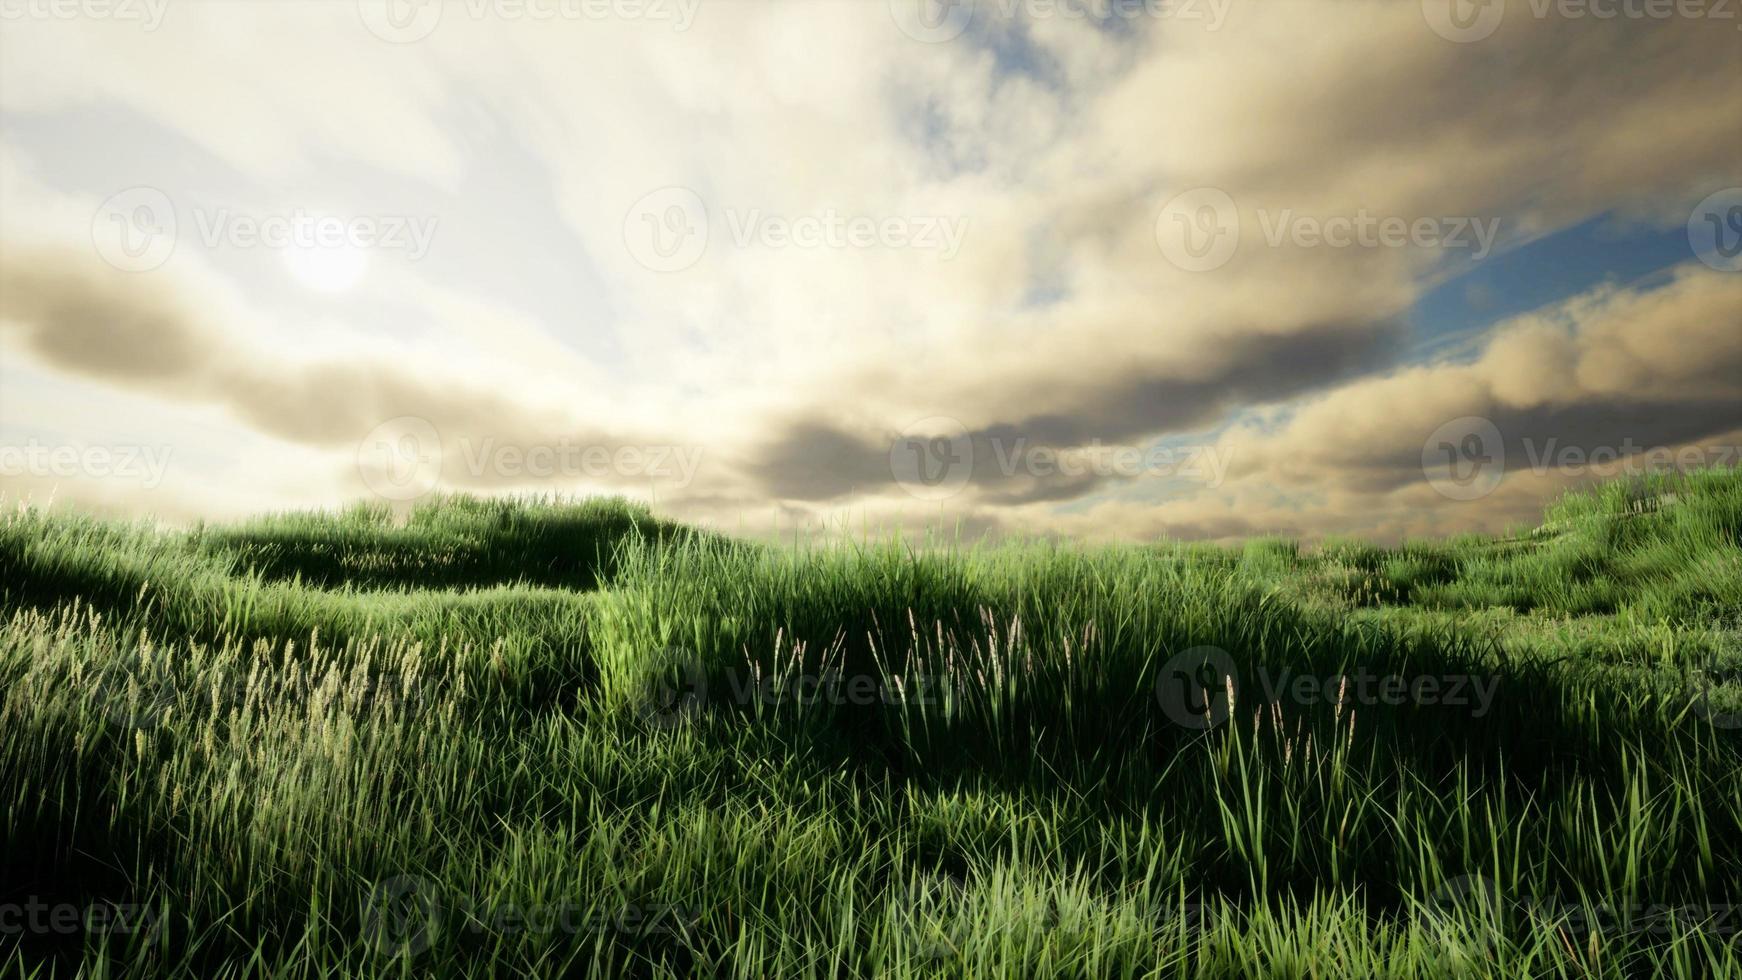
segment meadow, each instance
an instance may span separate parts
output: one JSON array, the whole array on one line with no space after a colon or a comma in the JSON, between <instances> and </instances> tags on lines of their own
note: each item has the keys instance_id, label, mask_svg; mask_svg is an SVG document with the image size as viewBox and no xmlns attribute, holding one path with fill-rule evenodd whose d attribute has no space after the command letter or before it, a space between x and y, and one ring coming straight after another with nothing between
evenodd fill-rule
<instances>
[{"instance_id":1,"label":"meadow","mask_svg":"<svg viewBox=\"0 0 1742 980\"><path fill-rule=\"evenodd\" d=\"M904 538L764 544L684 528L622 501L437 499L400 518L379 506L172 530L17 507L0 519L0 969L6 977L116 976L1155 977L1742 977L1742 471L1716 469L1606 483L1557 501L1534 530L1382 547L1358 541L1088 547L1052 541L916 545Z\"/></svg>"}]
</instances>

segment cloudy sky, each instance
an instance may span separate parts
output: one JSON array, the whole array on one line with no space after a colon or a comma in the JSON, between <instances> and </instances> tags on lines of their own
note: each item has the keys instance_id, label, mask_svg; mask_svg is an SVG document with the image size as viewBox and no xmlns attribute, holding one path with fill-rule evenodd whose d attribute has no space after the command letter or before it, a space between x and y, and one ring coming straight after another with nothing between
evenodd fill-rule
<instances>
[{"instance_id":1,"label":"cloudy sky","mask_svg":"<svg viewBox=\"0 0 1742 980\"><path fill-rule=\"evenodd\" d=\"M1137 540L1349 533L1381 539L1517 526L1568 486L1650 465L1733 464L1742 441L1742 9L1701 0L1455 0L350 0L0 0L0 491L9 500L181 520L379 500L403 506L435 491L613 493L651 500L665 514L729 529L948 523L965 529Z\"/></svg>"}]
</instances>

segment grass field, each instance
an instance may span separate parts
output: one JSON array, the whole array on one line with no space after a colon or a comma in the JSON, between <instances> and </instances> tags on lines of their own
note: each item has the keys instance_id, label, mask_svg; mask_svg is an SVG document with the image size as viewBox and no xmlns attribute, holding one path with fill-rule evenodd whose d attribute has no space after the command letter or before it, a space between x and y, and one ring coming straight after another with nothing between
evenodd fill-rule
<instances>
[{"instance_id":1,"label":"grass field","mask_svg":"<svg viewBox=\"0 0 1742 980\"><path fill-rule=\"evenodd\" d=\"M687 530L621 502L439 500L402 521L371 507L174 532L20 509L0 521L0 803L4 804L0 958L6 976L542 976L921 977L1742 977L1742 472L1711 470L1610 484L1557 503L1535 533L1378 547L1357 542L1086 548L1053 543L916 549L898 540L771 547Z\"/></svg>"}]
</instances>

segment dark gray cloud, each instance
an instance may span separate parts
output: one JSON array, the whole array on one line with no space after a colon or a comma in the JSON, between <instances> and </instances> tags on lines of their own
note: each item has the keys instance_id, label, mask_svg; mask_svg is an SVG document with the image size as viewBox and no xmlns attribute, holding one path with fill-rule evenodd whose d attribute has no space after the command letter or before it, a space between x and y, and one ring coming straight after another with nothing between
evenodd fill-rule
<instances>
[{"instance_id":1,"label":"dark gray cloud","mask_svg":"<svg viewBox=\"0 0 1742 980\"><path fill-rule=\"evenodd\" d=\"M1083 395L1073 413L1026 416L965 430L972 447L969 483L983 504L1011 505L1066 501L1085 496L1128 473L1066 473L1045 457L1063 451L1093 451L1121 446L1137 447L1156 434L1213 428L1240 406L1284 401L1371 371L1395 360L1403 328L1396 320L1327 325L1284 335L1242 335L1229 340L1219 374L1143 374L1109 364L1106 382ZM901 435L893 431L875 433L809 418L794 418L748 455L745 470L769 495L791 500L825 501L893 489L900 483L890 455Z\"/></svg>"}]
</instances>

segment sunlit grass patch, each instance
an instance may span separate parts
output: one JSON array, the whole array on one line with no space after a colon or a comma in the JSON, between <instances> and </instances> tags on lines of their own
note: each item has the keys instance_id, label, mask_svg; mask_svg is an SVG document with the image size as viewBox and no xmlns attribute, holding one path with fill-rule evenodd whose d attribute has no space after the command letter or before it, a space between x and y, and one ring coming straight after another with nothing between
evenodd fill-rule
<instances>
[{"instance_id":1,"label":"sunlit grass patch","mask_svg":"<svg viewBox=\"0 0 1742 980\"><path fill-rule=\"evenodd\" d=\"M919 548L894 540L778 548L646 525L618 504L447 501L403 523L375 509L175 533L23 511L0 524L7 616L0 625L0 794L7 806L0 886L0 952L9 971L122 975L1075 976L1709 976L1738 971L1742 920L1742 636L1730 571L1736 560L1737 477L1700 474L1648 512L1636 487L1561 502L1555 532L1516 540L1141 548L1030 544Z\"/></svg>"}]
</instances>

